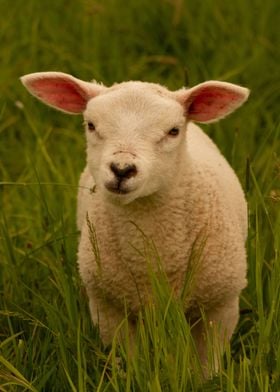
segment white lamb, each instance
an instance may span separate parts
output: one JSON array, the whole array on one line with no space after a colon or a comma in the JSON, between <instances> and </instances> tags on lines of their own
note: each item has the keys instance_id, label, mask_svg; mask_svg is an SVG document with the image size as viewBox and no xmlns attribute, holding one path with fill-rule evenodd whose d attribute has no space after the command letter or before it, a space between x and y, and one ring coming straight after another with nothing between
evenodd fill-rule
<instances>
[{"instance_id":1,"label":"white lamb","mask_svg":"<svg viewBox=\"0 0 280 392\"><path fill-rule=\"evenodd\" d=\"M239 317L239 294L246 285L246 257L245 244L247 232L247 212L245 198L237 177L212 141L191 121L209 123L223 118L245 102L249 94L247 89L225 82L209 81L190 88L172 92L160 85L135 81L120 83L108 88L95 82L85 82L66 74L54 72L43 72L24 76L21 81L31 93L50 106L71 114L83 113L86 128L87 148L87 165L81 176L78 200L78 226L81 231L78 257L80 273L87 290L91 315L94 323L98 323L104 344L110 343L118 326L125 317L124 301L128 310L133 331L135 317L141 305L148 300L150 293L149 275L143 234L154 242L171 287L176 296L180 296L183 289L185 276L190 266L191 253L197 244L203 245L195 282L191 295L185 306L185 313L189 320L197 320L203 307L208 323L219 326L221 344L232 336ZM197 322L192 329L201 359L205 364L207 355L203 322ZM93 246L89 233L93 226L98 246Z\"/></svg>"}]
</instances>

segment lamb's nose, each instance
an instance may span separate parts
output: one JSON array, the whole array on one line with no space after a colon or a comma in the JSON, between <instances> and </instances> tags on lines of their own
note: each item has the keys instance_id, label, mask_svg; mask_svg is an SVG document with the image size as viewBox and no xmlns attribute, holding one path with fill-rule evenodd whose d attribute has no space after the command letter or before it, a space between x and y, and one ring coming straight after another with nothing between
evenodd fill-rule
<instances>
[{"instance_id":1,"label":"lamb's nose","mask_svg":"<svg viewBox=\"0 0 280 392\"><path fill-rule=\"evenodd\" d=\"M117 178L122 179L127 179L137 175L137 169L135 164L126 164L123 166L113 162L110 164L110 168Z\"/></svg>"}]
</instances>

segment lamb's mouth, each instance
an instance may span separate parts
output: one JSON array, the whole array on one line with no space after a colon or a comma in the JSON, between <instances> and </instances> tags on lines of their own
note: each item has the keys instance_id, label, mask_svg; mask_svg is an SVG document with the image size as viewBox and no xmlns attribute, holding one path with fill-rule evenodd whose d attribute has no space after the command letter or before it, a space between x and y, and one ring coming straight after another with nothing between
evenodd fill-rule
<instances>
[{"instance_id":1,"label":"lamb's mouth","mask_svg":"<svg viewBox=\"0 0 280 392\"><path fill-rule=\"evenodd\" d=\"M124 195L129 193L133 191L134 190L124 185L122 181L111 181L104 184L107 190L113 193L120 195Z\"/></svg>"}]
</instances>

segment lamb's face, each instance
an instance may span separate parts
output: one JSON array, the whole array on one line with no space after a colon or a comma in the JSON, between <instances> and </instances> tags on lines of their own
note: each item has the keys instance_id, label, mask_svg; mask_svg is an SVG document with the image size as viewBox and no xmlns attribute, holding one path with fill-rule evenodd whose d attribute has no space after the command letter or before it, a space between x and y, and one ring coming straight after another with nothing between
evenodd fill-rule
<instances>
[{"instance_id":1,"label":"lamb's face","mask_svg":"<svg viewBox=\"0 0 280 392\"><path fill-rule=\"evenodd\" d=\"M87 157L90 170L96 182L96 186L103 191L105 195L111 199L116 199L124 203L128 203L136 199L167 189L174 180L181 160L182 151L185 147L185 139L186 121L183 108L172 96L168 90L145 83L137 82L128 82L113 87L102 94L90 100L84 113L87 138Z\"/></svg>"}]
</instances>

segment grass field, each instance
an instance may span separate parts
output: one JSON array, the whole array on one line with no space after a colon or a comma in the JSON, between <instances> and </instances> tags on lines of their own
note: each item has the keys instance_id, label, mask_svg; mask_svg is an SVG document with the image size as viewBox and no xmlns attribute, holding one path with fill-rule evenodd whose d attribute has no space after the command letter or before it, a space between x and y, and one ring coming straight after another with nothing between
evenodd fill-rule
<instances>
[{"instance_id":1,"label":"grass field","mask_svg":"<svg viewBox=\"0 0 280 392\"><path fill-rule=\"evenodd\" d=\"M0 391L196 391L280 391L280 142L279 109L280 87L279 69L280 57L280 8L277 0L145 0L139 1L95 0L0 0L0 90ZM123 80L138 79L162 83L173 89L211 79L225 80L249 87L252 91L249 101L243 108L222 122L204 128L219 146L236 171L245 190L249 206L248 267L248 286L241 297L241 315L237 330L225 355L221 373L202 385L187 324L179 306L171 301L164 287L157 287L159 307L147 309L143 316L144 324L139 327L139 350L133 359L128 359L125 347L104 349L90 320L86 297L77 272L76 257L78 234L75 224L75 208L78 178L85 163L85 144L80 117L69 117L46 107L28 95L18 80L22 74L45 70L57 70L70 73L84 80L95 79L107 84Z\"/></svg>"}]
</instances>

